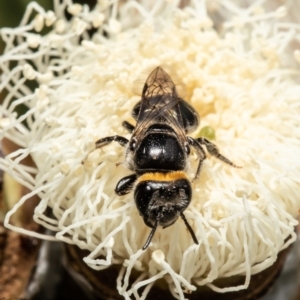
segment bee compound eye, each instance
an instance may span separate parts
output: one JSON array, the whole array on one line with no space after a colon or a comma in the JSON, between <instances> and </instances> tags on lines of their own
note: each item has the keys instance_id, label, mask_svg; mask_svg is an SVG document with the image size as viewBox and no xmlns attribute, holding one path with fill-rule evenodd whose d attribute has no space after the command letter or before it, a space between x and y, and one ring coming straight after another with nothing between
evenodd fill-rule
<instances>
[{"instance_id":1,"label":"bee compound eye","mask_svg":"<svg viewBox=\"0 0 300 300\"><path fill-rule=\"evenodd\" d=\"M151 199L153 192L153 190L151 186L146 182L138 184L135 190L134 197L136 205L141 215L145 215L148 209L149 203Z\"/></svg>"},{"instance_id":2,"label":"bee compound eye","mask_svg":"<svg viewBox=\"0 0 300 300\"><path fill-rule=\"evenodd\" d=\"M183 200L186 204L186 206L190 203L192 196L192 190L190 182L187 180L181 180L177 182L178 195L179 195L182 202Z\"/></svg>"}]
</instances>

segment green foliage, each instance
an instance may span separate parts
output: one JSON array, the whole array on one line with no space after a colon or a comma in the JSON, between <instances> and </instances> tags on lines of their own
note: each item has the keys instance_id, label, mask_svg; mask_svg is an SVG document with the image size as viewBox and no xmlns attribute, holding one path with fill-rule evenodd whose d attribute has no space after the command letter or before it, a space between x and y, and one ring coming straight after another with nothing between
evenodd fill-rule
<instances>
[{"instance_id":1,"label":"green foliage","mask_svg":"<svg viewBox=\"0 0 300 300\"><path fill-rule=\"evenodd\" d=\"M1 0L0 3L0 28L7 27L14 27L18 26L27 6L33 0ZM35 1L47 10L52 9L53 5L53 0L35 0Z\"/></svg>"}]
</instances>

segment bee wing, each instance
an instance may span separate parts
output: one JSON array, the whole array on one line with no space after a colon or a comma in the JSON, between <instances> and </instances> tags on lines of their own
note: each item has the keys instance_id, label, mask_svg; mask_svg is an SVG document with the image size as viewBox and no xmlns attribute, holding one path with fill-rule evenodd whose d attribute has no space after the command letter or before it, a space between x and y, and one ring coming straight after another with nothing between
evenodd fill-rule
<instances>
[{"instance_id":1,"label":"bee wing","mask_svg":"<svg viewBox=\"0 0 300 300\"><path fill-rule=\"evenodd\" d=\"M180 98L184 98L186 95L186 88L184 84L181 79L173 68L169 65L161 65L159 68L163 70L163 72L167 74L167 76L171 77L173 82L176 86L176 90ZM141 96L145 85L145 83L148 79L149 78L149 74L153 72L155 68L151 67L148 67L141 72L133 82L131 87L131 91L133 94Z\"/></svg>"},{"instance_id":2,"label":"bee wing","mask_svg":"<svg viewBox=\"0 0 300 300\"><path fill-rule=\"evenodd\" d=\"M137 118L137 123L134 135L137 136L143 136L143 133L152 125L156 123L166 123L173 128L173 129L182 140L183 142L185 139L185 135L183 122L179 105L182 100L178 96L176 88L174 83L170 77L161 67L158 67L153 70L146 81L143 89L139 112Z\"/></svg>"}]
</instances>

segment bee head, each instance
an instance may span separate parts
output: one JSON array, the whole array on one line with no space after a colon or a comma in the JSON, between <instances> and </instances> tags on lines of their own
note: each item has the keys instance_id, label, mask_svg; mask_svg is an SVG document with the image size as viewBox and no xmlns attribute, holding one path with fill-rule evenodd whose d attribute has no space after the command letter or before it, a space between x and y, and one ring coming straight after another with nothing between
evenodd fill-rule
<instances>
[{"instance_id":1,"label":"bee head","mask_svg":"<svg viewBox=\"0 0 300 300\"><path fill-rule=\"evenodd\" d=\"M188 179L180 177L178 178L168 178L168 176L163 176L159 174L153 173L153 175L147 177L153 177L138 182L136 186L134 194L135 202L140 214L143 218L146 225L152 228L157 224L165 228L173 224L190 203L192 195L192 190L191 185Z\"/></svg>"},{"instance_id":2,"label":"bee head","mask_svg":"<svg viewBox=\"0 0 300 300\"><path fill-rule=\"evenodd\" d=\"M134 195L135 202L140 214L143 218L146 225L152 228L148 238L143 248L144 251L149 245L156 230L158 225L159 225L165 228L173 224L178 219L179 215L183 220L195 243L198 244L198 241L192 228L187 221L183 213L183 212L188 206L191 200L192 194L192 190L191 185L184 172L180 171L175 172L165 173L148 173L141 176L135 188Z\"/></svg>"}]
</instances>

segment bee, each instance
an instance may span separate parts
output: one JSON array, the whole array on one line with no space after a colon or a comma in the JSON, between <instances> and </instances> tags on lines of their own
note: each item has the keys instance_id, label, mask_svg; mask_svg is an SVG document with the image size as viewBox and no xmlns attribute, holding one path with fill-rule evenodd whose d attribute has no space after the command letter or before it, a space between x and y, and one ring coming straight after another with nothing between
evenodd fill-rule
<instances>
[{"instance_id":1,"label":"bee","mask_svg":"<svg viewBox=\"0 0 300 300\"><path fill-rule=\"evenodd\" d=\"M135 173L122 178L117 184L115 190L116 194L120 196L127 194L133 190L135 204L146 225L152 229L142 249L145 250L149 245L159 225L165 228L175 223L180 215L190 233L194 243L199 244L196 235L183 213L190 203L192 198L192 189L191 182L186 174L187 168L187 161L192 148L198 156L198 165L194 176L194 180L199 176L203 162L207 158L203 146L213 156L234 167L238 167L220 153L216 145L202 137L195 139L187 135L197 129L200 119L195 109L179 96L175 85L171 78L162 67L157 67L149 75L144 85L141 100L132 108L132 115L136 122L135 126L125 121L121 124L132 134L129 140L119 135L109 136L96 141L96 148L101 148L113 141L117 142L125 148L125 161L126 167Z\"/></svg>"}]
</instances>

